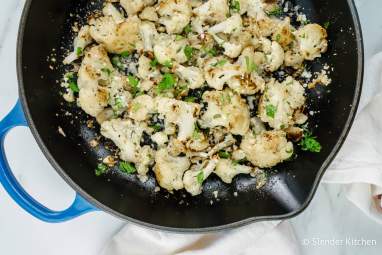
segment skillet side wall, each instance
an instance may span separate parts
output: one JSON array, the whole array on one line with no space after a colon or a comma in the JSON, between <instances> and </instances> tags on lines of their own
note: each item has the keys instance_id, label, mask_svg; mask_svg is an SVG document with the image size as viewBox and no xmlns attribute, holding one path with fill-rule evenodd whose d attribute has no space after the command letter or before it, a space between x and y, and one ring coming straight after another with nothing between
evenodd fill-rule
<instances>
[{"instance_id":1,"label":"skillet side wall","mask_svg":"<svg viewBox=\"0 0 382 255\"><path fill-rule=\"evenodd\" d=\"M314 131L323 146L323 151L318 154L299 152L297 159L278 166L270 174L270 182L261 190L255 189L255 180L246 176L238 176L231 185L226 185L213 176L206 184L202 196L190 197L182 191L170 196L165 192L154 192L155 182L153 177L145 184L140 183L134 176L126 176L114 171L104 177L96 177L93 172L99 157L105 154L104 146L108 144L107 140L101 144L100 150L91 149L87 142L97 135L96 131L87 127L86 120L89 118L72 107L67 107L60 96L57 81L62 75L63 69L50 70L47 58L53 51L58 54L57 60L62 61L64 42L70 39L69 13L79 13L82 18L89 8L96 8L100 5L89 6L88 1L51 1L35 0L28 1L19 36L18 61L21 99L34 136L48 159L66 181L84 196L99 207L122 218L151 227L162 227L167 230L196 231L214 230L241 225L257 219L276 219L291 216L306 207L317 187L319 178L334 156L349 128L357 106L361 87L363 56L359 26L352 2L321 0L295 1L306 8L305 12L310 20L322 24L330 20L329 34L330 42L330 51L311 68L315 70L324 62L335 68L331 75L333 81L329 88L318 87L308 93L310 103L308 111L320 111L312 117L312 127L318 126ZM215 189L219 191L220 202L215 200L212 193ZM59 125L69 137L65 138L57 132ZM81 118L66 116L64 112L77 113ZM233 195L235 191L239 192L237 198ZM214 204L209 204L212 199Z\"/></svg>"}]
</instances>

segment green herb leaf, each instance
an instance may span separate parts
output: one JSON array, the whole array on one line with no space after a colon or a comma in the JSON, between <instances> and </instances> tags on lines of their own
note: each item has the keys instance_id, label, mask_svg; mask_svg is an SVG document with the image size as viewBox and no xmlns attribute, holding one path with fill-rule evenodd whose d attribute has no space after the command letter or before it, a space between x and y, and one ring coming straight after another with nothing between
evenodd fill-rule
<instances>
[{"instance_id":1,"label":"green herb leaf","mask_svg":"<svg viewBox=\"0 0 382 255\"><path fill-rule=\"evenodd\" d=\"M190 47L192 46L186 45L184 49L184 53L187 58L187 60L190 60L192 58L194 50L194 48Z\"/></svg>"},{"instance_id":2,"label":"green herb leaf","mask_svg":"<svg viewBox=\"0 0 382 255\"><path fill-rule=\"evenodd\" d=\"M234 1L231 1L230 5L230 9L234 12L240 12L240 2L236 0L232 0Z\"/></svg>"},{"instance_id":3,"label":"green herb leaf","mask_svg":"<svg viewBox=\"0 0 382 255\"><path fill-rule=\"evenodd\" d=\"M269 104L267 105L266 106L266 113L268 117L273 118L275 117L275 112L276 114L277 109L274 105L270 104Z\"/></svg>"},{"instance_id":4,"label":"green herb leaf","mask_svg":"<svg viewBox=\"0 0 382 255\"><path fill-rule=\"evenodd\" d=\"M175 78L172 74L168 73L165 73L161 81L158 85L157 88L157 92L160 93L166 90L168 90L174 88L175 82L176 84Z\"/></svg>"},{"instance_id":5,"label":"green herb leaf","mask_svg":"<svg viewBox=\"0 0 382 255\"><path fill-rule=\"evenodd\" d=\"M281 16L283 13L283 11L281 7L279 6L275 6L272 10L267 12L267 15L272 16Z\"/></svg>"},{"instance_id":6,"label":"green herb leaf","mask_svg":"<svg viewBox=\"0 0 382 255\"><path fill-rule=\"evenodd\" d=\"M184 101L187 102L195 102L197 98L193 96L188 96L184 98Z\"/></svg>"},{"instance_id":7,"label":"green herb leaf","mask_svg":"<svg viewBox=\"0 0 382 255\"><path fill-rule=\"evenodd\" d=\"M188 33L192 32L192 29L190 24L188 24L184 29L184 33L186 34L190 34Z\"/></svg>"},{"instance_id":8,"label":"green herb leaf","mask_svg":"<svg viewBox=\"0 0 382 255\"><path fill-rule=\"evenodd\" d=\"M112 57L111 61L113 65L120 69L123 69L123 65L121 61L120 56L116 55Z\"/></svg>"},{"instance_id":9,"label":"green herb leaf","mask_svg":"<svg viewBox=\"0 0 382 255\"><path fill-rule=\"evenodd\" d=\"M124 58L127 58L130 54L130 52L129 51L125 51L121 53L120 56Z\"/></svg>"},{"instance_id":10,"label":"green herb leaf","mask_svg":"<svg viewBox=\"0 0 382 255\"><path fill-rule=\"evenodd\" d=\"M158 64L159 63L157 59L155 57L154 59L150 61L150 66L152 67L156 67Z\"/></svg>"},{"instance_id":11,"label":"green herb leaf","mask_svg":"<svg viewBox=\"0 0 382 255\"><path fill-rule=\"evenodd\" d=\"M162 130L163 129L161 125L160 124L156 124L154 125L148 126L153 129L154 129L155 132L158 132Z\"/></svg>"},{"instance_id":12,"label":"green herb leaf","mask_svg":"<svg viewBox=\"0 0 382 255\"><path fill-rule=\"evenodd\" d=\"M280 42L281 38L281 35L279 34L277 34L275 39L276 39L277 42Z\"/></svg>"},{"instance_id":13,"label":"green herb leaf","mask_svg":"<svg viewBox=\"0 0 382 255\"><path fill-rule=\"evenodd\" d=\"M197 174L196 178L198 183L201 184L203 183L204 179L204 172L202 170Z\"/></svg>"},{"instance_id":14,"label":"green herb leaf","mask_svg":"<svg viewBox=\"0 0 382 255\"><path fill-rule=\"evenodd\" d=\"M172 68L173 64L170 60L168 60L164 62L163 65L164 66L168 68Z\"/></svg>"},{"instance_id":15,"label":"green herb leaf","mask_svg":"<svg viewBox=\"0 0 382 255\"><path fill-rule=\"evenodd\" d=\"M302 150L307 151L313 152L317 153L321 151L322 148L320 144L316 139L315 136L314 138L310 132L305 132L304 135L303 139L300 141L299 145L300 145Z\"/></svg>"},{"instance_id":16,"label":"green herb leaf","mask_svg":"<svg viewBox=\"0 0 382 255\"><path fill-rule=\"evenodd\" d=\"M225 59L223 59L218 61L215 63L211 65L215 67L220 67L224 66L227 62L227 60Z\"/></svg>"},{"instance_id":17,"label":"green herb leaf","mask_svg":"<svg viewBox=\"0 0 382 255\"><path fill-rule=\"evenodd\" d=\"M109 76L111 75L112 71L110 69L106 68L101 68L101 71L105 73Z\"/></svg>"},{"instance_id":18,"label":"green herb leaf","mask_svg":"<svg viewBox=\"0 0 382 255\"><path fill-rule=\"evenodd\" d=\"M177 34L175 39L176 41L180 41L181 40L185 38L181 35L179 35Z\"/></svg>"},{"instance_id":19,"label":"green herb leaf","mask_svg":"<svg viewBox=\"0 0 382 255\"><path fill-rule=\"evenodd\" d=\"M99 165L98 163L96 170L95 168L95 172L96 176L99 176L107 172L108 168L105 164L101 163Z\"/></svg>"},{"instance_id":20,"label":"green herb leaf","mask_svg":"<svg viewBox=\"0 0 382 255\"><path fill-rule=\"evenodd\" d=\"M76 54L77 56L81 56L83 53L83 49L81 47L77 47L76 50Z\"/></svg>"},{"instance_id":21,"label":"green herb leaf","mask_svg":"<svg viewBox=\"0 0 382 255\"><path fill-rule=\"evenodd\" d=\"M129 84L131 88L131 91L130 91L133 95L134 97L137 96L140 91L139 84L139 80L135 77L131 75L129 75L128 78Z\"/></svg>"},{"instance_id":22,"label":"green herb leaf","mask_svg":"<svg viewBox=\"0 0 382 255\"><path fill-rule=\"evenodd\" d=\"M197 124L194 125L194 130L192 136L192 138L196 140L200 139L201 133L201 132Z\"/></svg>"},{"instance_id":23,"label":"green herb leaf","mask_svg":"<svg viewBox=\"0 0 382 255\"><path fill-rule=\"evenodd\" d=\"M248 56L245 57L245 58L247 70L248 73L250 73L254 71L256 71L257 73L258 68L256 64L254 62L250 60Z\"/></svg>"},{"instance_id":24,"label":"green herb leaf","mask_svg":"<svg viewBox=\"0 0 382 255\"><path fill-rule=\"evenodd\" d=\"M326 30L328 29L330 25L330 21L326 21L323 25Z\"/></svg>"},{"instance_id":25,"label":"green herb leaf","mask_svg":"<svg viewBox=\"0 0 382 255\"><path fill-rule=\"evenodd\" d=\"M69 83L69 87L72 92L77 93L79 92L79 88L76 82L72 81Z\"/></svg>"},{"instance_id":26,"label":"green herb leaf","mask_svg":"<svg viewBox=\"0 0 382 255\"><path fill-rule=\"evenodd\" d=\"M136 172L136 168L131 163L123 161L121 161L119 165L119 169L123 172L130 174L132 174Z\"/></svg>"},{"instance_id":27,"label":"green herb leaf","mask_svg":"<svg viewBox=\"0 0 382 255\"><path fill-rule=\"evenodd\" d=\"M221 152L220 150L218 154L220 158L227 159L231 157L231 153L230 153L226 151L222 150Z\"/></svg>"}]
</instances>

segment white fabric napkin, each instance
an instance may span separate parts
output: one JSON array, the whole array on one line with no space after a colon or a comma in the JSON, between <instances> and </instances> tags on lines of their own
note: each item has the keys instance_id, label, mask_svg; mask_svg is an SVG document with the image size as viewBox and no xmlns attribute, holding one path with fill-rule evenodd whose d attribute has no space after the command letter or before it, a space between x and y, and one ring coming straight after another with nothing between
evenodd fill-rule
<instances>
[{"instance_id":1,"label":"white fabric napkin","mask_svg":"<svg viewBox=\"0 0 382 255\"><path fill-rule=\"evenodd\" d=\"M346 194L348 199L368 215L382 224L382 205L380 197L382 193L382 89L382 53L379 53L366 63L366 70L364 83L364 87L368 86L368 93L363 95L357 117L346 141L335 160L324 176L323 182L330 183L338 183L346 185ZM371 101L369 95L374 95Z\"/></svg>"}]
</instances>

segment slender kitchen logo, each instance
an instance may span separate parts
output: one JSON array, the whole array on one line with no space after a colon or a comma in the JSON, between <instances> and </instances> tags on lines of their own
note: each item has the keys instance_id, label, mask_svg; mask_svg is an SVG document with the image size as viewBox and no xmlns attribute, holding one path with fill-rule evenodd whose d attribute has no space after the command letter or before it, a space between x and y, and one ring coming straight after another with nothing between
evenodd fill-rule
<instances>
[{"instance_id":1,"label":"slender kitchen logo","mask_svg":"<svg viewBox=\"0 0 382 255\"><path fill-rule=\"evenodd\" d=\"M302 244L305 246L362 246L366 247L371 246L376 246L378 242L374 239L367 239L361 238L347 237L344 239L336 239L334 238L330 239L326 239L315 237L311 238L306 238L302 240Z\"/></svg>"}]
</instances>

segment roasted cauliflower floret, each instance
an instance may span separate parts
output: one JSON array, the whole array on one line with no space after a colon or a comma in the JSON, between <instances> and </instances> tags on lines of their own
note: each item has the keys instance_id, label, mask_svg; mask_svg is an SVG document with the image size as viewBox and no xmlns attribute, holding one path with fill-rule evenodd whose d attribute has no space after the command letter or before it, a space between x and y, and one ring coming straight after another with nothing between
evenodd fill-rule
<instances>
[{"instance_id":1,"label":"roasted cauliflower floret","mask_svg":"<svg viewBox=\"0 0 382 255\"><path fill-rule=\"evenodd\" d=\"M273 41L272 42L269 40L263 37L262 42L262 47L263 51L265 54L266 58L266 62L265 69L270 72L273 72L279 69L282 65L284 61L285 54L283 48L277 42Z\"/></svg>"},{"instance_id":2,"label":"roasted cauliflower floret","mask_svg":"<svg viewBox=\"0 0 382 255\"><path fill-rule=\"evenodd\" d=\"M240 14L235 14L220 23L217 24L211 27L208 31L209 33L214 34L221 33L228 34L237 33L241 31L242 27L242 20Z\"/></svg>"},{"instance_id":3,"label":"roasted cauliflower floret","mask_svg":"<svg viewBox=\"0 0 382 255\"><path fill-rule=\"evenodd\" d=\"M148 119L150 113L154 113L153 112L155 108L155 105L152 97L148 95L140 95L132 100L129 105L128 110L128 117L137 121L143 121Z\"/></svg>"},{"instance_id":4,"label":"roasted cauliflower floret","mask_svg":"<svg viewBox=\"0 0 382 255\"><path fill-rule=\"evenodd\" d=\"M135 14L141 11L144 7L153 5L156 1L154 0L120 0L120 2L121 6L125 9L126 13L130 16Z\"/></svg>"},{"instance_id":5,"label":"roasted cauliflower floret","mask_svg":"<svg viewBox=\"0 0 382 255\"><path fill-rule=\"evenodd\" d=\"M271 80L266 86L265 92L261 97L258 110L260 119L264 122L266 122L272 127L276 129L282 129L294 124L293 115L296 110L304 105L305 102L304 89L300 83L291 77L287 77L287 79L281 84L275 80Z\"/></svg>"},{"instance_id":6,"label":"roasted cauliflower floret","mask_svg":"<svg viewBox=\"0 0 382 255\"><path fill-rule=\"evenodd\" d=\"M144 9L143 10L139 15L139 18L143 20L146 20L156 22L160 19L159 18L156 11L155 7L153 7L149 6Z\"/></svg>"},{"instance_id":7,"label":"roasted cauliflower floret","mask_svg":"<svg viewBox=\"0 0 382 255\"><path fill-rule=\"evenodd\" d=\"M224 21L226 19L229 12L229 8L228 1L226 0L209 0L200 6L194 9L193 10L194 14L197 16L201 23L206 22L212 24L213 24Z\"/></svg>"},{"instance_id":8,"label":"roasted cauliflower floret","mask_svg":"<svg viewBox=\"0 0 382 255\"><path fill-rule=\"evenodd\" d=\"M147 57L143 55L141 55L138 61L138 77L143 80L157 79L160 75L160 73L158 69L152 67L150 64L151 60Z\"/></svg>"},{"instance_id":9,"label":"roasted cauliflower floret","mask_svg":"<svg viewBox=\"0 0 382 255\"><path fill-rule=\"evenodd\" d=\"M165 189L169 191L178 190L182 189L184 187L182 179L185 171L189 169L190 165L190 160L186 157L174 157L170 155L166 149L160 149L155 156L155 161L156 163L153 169L157 180L160 186Z\"/></svg>"},{"instance_id":10,"label":"roasted cauliflower floret","mask_svg":"<svg viewBox=\"0 0 382 255\"><path fill-rule=\"evenodd\" d=\"M92 41L93 40L90 34L90 28L87 24L81 28L73 42L74 48L73 52L72 52L64 59L63 63L65 64L69 64L76 60L83 55L83 53L85 49Z\"/></svg>"},{"instance_id":11,"label":"roasted cauliflower floret","mask_svg":"<svg viewBox=\"0 0 382 255\"><path fill-rule=\"evenodd\" d=\"M303 66L304 58L300 53L299 51L295 49L292 49L285 52L284 65L287 66L292 67L295 69L299 69Z\"/></svg>"},{"instance_id":12,"label":"roasted cauliflower floret","mask_svg":"<svg viewBox=\"0 0 382 255\"><path fill-rule=\"evenodd\" d=\"M165 1L161 1L158 5L158 9L157 11L160 17L159 19L159 23L163 24L166 28L167 33L172 34L181 33L185 27L189 24L191 17L192 13L191 6L188 0L167 0Z\"/></svg>"},{"instance_id":13,"label":"roasted cauliflower floret","mask_svg":"<svg viewBox=\"0 0 382 255\"><path fill-rule=\"evenodd\" d=\"M283 131L264 131L259 134L253 135L252 133L248 133L244 138L241 143L240 147L246 154L246 158L254 165L261 168L266 168L274 166L279 163L289 158L293 153L293 144L287 141L286 137L286 133Z\"/></svg>"},{"instance_id":14,"label":"roasted cauliflower floret","mask_svg":"<svg viewBox=\"0 0 382 255\"><path fill-rule=\"evenodd\" d=\"M114 115L119 115L123 113L126 109L132 97L130 93L126 90L125 89L127 85L127 82L125 78L117 72L111 72L109 78L107 87L109 95L108 104L112 107Z\"/></svg>"},{"instance_id":15,"label":"roasted cauliflower floret","mask_svg":"<svg viewBox=\"0 0 382 255\"><path fill-rule=\"evenodd\" d=\"M154 54L159 63L162 64L170 63L174 61L181 64L187 61L187 58L184 52L184 48L185 48L187 44L187 40L183 39L179 40L176 40L176 35L160 34L155 38L154 47Z\"/></svg>"},{"instance_id":16,"label":"roasted cauliflower floret","mask_svg":"<svg viewBox=\"0 0 382 255\"><path fill-rule=\"evenodd\" d=\"M227 59L220 57L216 57L210 59L205 62L204 69L204 76L209 86L217 90L222 90L225 84L232 78L236 76L239 76L243 74L239 65L235 64L231 64Z\"/></svg>"},{"instance_id":17,"label":"roasted cauliflower floret","mask_svg":"<svg viewBox=\"0 0 382 255\"><path fill-rule=\"evenodd\" d=\"M218 161L217 157L213 157L211 160L207 160L203 162L201 166L197 167L194 169L186 171L183 178L184 187L191 195L195 196L201 193L202 191L202 185L203 183L214 170L216 166Z\"/></svg>"},{"instance_id":18,"label":"roasted cauliflower floret","mask_svg":"<svg viewBox=\"0 0 382 255\"><path fill-rule=\"evenodd\" d=\"M113 119L109 121L104 121L101 125L101 134L107 138L112 140L115 144L120 150L120 158L125 161L135 163L138 173L142 181L146 181L146 175L149 169L149 167L153 162L153 153L151 149L147 146L141 147L140 143L144 128L141 124L133 122L132 120L126 119Z\"/></svg>"},{"instance_id":19,"label":"roasted cauliflower floret","mask_svg":"<svg viewBox=\"0 0 382 255\"><path fill-rule=\"evenodd\" d=\"M244 99L242 99L239 95L228 89L222 91L208 91L203 94L203 101L208 104L207 109L201 117L200 121L201 127L206 128L212 128L218 126L222 126L227 128L230 133L238 135L243 135L249 130L250 120L250 115L248 107Z\"/></svg>"},{"instance_id":20,"label":"roasted cauliflower floret","mask_svg":"<svg viewBox=\"0 0 382 255\"><path fill-rule=\"evenodd\" d=\"M219 159L216 168L214 172L217 175L226 183L232 183L233 178L237 175L240 174L248 174L252 172L252 167L247 166L238 164L229 159Z\"/></svg>"},{"instance_id":21,"label":"roasted cauliflower floret","mask_svg":"<svg viewBox=\"0 0 382 255\"><path fill-rule=\"evenodd\" d=\"M111 16L117 24L122 23L125 19L124 17L119 11L112 3L106 3L102 11L105 17L106 16Z\"/></svg>"},{"instance_id":22,"label":"roasted cauliflower floret","mask_svg":"<svg viewBox=\"0 0 382 255\"><path fill-rule=\"evenodd\" d=\"M200 106L194 103L190 103L178 100L167 98L162 97L158 97L156 100L156 108L159 114L163 115L166 121L173 124L177 125L179 130L178 133L178 138L180 141L184 141L191 137L194 131L195 124L197 119L197 115L199 114L200 110Z\"/></svg>"},{"instance_id":23,"label":"roasted cauliflower floret","mask_svg":"<svg viewBox=\"0 0 382 255\"><path fill-rule=\"evenodd\" d=\"M127 19L124 22L117 24L111 16L104 16L91 21L92 24L90 28L90 34L94 40L100 44L104 45L108 52L119 54L123 52L135 50L135 44L140 40L139 31L140 23L140 19L136 16L132 16Z\"/></svg>"},{"instance_id":24,"label":"roasted cauliflower floret","mask_svg":"<svg viewBox=\"0 0 382 255\"><path fill-rule=\"evenodd\" d=\"M281 22L279 23L278 24L272 36L272 40L275 41L280 44L280 46L284 48L285 49L293 42L295 37L293 33L293 28L290 24L290 18L288 17Z\"/></svg>"},{"instance_id":25,"label":"roasted cauliflower floret","mask_svg":"<svg viewBox=\"0 0 382 255\"><path fill-rule=\"evenodd\" d=\"M263 64L263 60L258 57L257 53L255 53L253 47L246 47L243 51L236 64L240 65L242 71L245 75L235 77L228 81L227 84L233 90L240 94L251 95L264 90L265 84L264 80L258 73L260 69L258 68Z\"/></svg>"},{"instance_id":26,"label":"roasted cauliflower floret","mask_svg":"<svg viewBox=\"0 0 382 255\"><path fill-rule=\"evenodd\" d=\"M81 108L88 114L94 117L101 113L108 103L109 97L109 93L107 87L105 86L109 81L110 77L108 72L113 70L112 64L111 64L106 51L102 46L93 46L90 50L86 52L80 68L78 74L78 81L79 93L78 102Z\"/></svg>"},{"instance_id":27,"label":"roasted cauliflower floret","mask_svg":"<svg viewBox=\"0 0 382 255\"><path fill-rule=\"evenodd\" d=\"M144 21L146 22L141 22L140 27L140 37L142 38L144 50L147 51L153 51L153 44L154 39L157 35L158 34L156 29L154 23Z\"/></svg>"},{"instance_id":28,"label":"roasted cauliflower floret","mask_svg":"<svg viewBox=\"0 0 382 255\"><path fill-rule=\"evenodd\" d=\"M302 55L306 60L313 60L321 56L321 53L325 53L328 47L327 34L326 30L318 24L308 24L298 29L295 33L296 38L298 42L299 48Z\"/></svg>"},{"instance_id":29,"label":"roasted cauliflower floret","mask_svg":"<svg viewBox=\"0 0 382 255\"><path fill-rule=\"evenodd\" d=\"M199 88L204 84L205 80L203 74L203 72L198 68L193 66L189 67L187 67L180 65L176 65L175 68L175 72L179 77L180 78L186 81L187 81L188 85L189 88L194 89Z\"/></svg>"}]
</instances>

